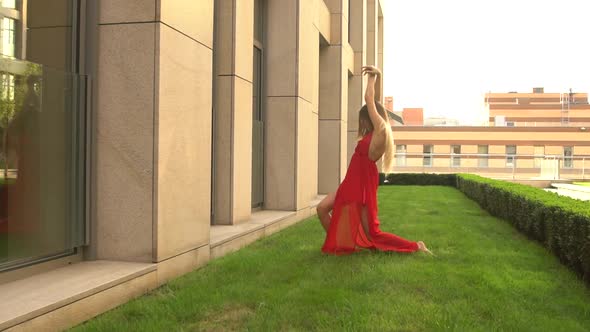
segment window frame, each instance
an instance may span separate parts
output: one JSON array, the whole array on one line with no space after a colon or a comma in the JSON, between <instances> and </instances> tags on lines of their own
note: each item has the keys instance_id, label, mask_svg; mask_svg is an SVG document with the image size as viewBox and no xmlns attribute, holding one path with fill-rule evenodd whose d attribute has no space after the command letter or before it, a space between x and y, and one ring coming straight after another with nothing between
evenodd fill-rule
<instances>
[{"instance_id":1,"label":"window frame","mask_svg":"<svg viewBox=\"0 0 590 332\"><path fill-rule=\"evenodd\" d=\"M506 167L509 168L516 168L516 161L517 149L517 145L506 145L505 149L506 159ZM509 153L509 147L514 147L514 153Z\"/></svg>"},{"instance_id":2,"label":"window frame","mask_svg":"<svg viewBox=\"0 0 590 332\"><path fill-rule=\"evenodd\" d=\"M574 146L563 146L563 168L572 169L574 165ZM570 149L569 156L566 152L566 149Z\"/></svg>"},{"instance_id":3,"label":"window frame","mask_svg":"<svg viewBox=\"0 0 590 332\"><path fill-rule=\"evenodd\" d=\"M433 151L433 145L431 144L424 144L423 147L423 167L433 167L433 155L432 157ZM428 149L426 148L429 147Z\"/></svg>"},{"instance_id":4,"label":"window frame","mask_svg":"<svg viewBox=\"0 0 590 332\"><path fill-rule=\"evenodd\" d=\"M451 145L450 146L451 155L450 162L450 166L454 168L459 167L461 167L461 145L455 144ZM458 148L458 152L455 152L456 148Z\"/></svg>"}]
</instances>

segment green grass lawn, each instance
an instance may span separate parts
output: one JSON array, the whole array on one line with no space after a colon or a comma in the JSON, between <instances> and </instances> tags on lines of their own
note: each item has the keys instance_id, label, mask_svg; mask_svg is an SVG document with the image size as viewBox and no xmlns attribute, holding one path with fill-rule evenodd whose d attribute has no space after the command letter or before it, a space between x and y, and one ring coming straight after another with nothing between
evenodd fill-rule
<instances>
[{"instance_id":1,"label":"green grass lawn","mask_svg":"<svg viewBox=\"0 0 590 332\"><path fill-rule=\"evenodd\" d=\"M74 331L216 331L237 330L268 331L402 331L446 330L469 331L587 331L590 327L590 290L541 246L528 240L505 222L492 217L454 188L444 187L386 186L379 189L381 229L415 240L424 240L437 255L360 252L351 256L337 257L324 255L319 251L325 236L317 219L313 218L260 241L238 252L213 261L202 269L177 279L149 294L77 327Z\"/></svg>"},{"instance_id":2,"label":"green grass lawn","mask_svg":"<svg viewBox=\"0 0 590 332\"><path fill-rule=\"evenodd\" d=\"M590 182L574 182L575 185L590 186Z\"/></svg>"}]
</instances>

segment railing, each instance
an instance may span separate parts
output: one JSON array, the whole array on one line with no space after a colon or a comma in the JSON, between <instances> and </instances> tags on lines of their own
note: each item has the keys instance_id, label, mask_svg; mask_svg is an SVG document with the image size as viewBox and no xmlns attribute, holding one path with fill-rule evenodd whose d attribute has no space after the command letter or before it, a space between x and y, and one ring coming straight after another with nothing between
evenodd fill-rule
<instances>
[{"instance_id":1,"label":"railing","mask_svg":"<svg viewBox=\"0 0 590 332\"><path fill-rule=\"evenodd\" d=\"M519 154L490 154L468 153L455 154L451 153L411 153L396 152L394 173L411 173L415 172L430 173L472 173L497 178L520 179L544 179L548 180L565 179L585 180L590 177L590 155L578 156Z\"/></svg>"},{"instance_id":2,"label":"railing","mask_svg":"<svg viewBox=\"0 0 590 332\"><path fill-rule=\"evenodd\" d=\"M575 121L569 121L566 123L560 121L560 118L555 118L556 121L550 122L516 122L513 127L590 127L590 122L586 121L577 122Z\"/></svg>"}]
</instances>

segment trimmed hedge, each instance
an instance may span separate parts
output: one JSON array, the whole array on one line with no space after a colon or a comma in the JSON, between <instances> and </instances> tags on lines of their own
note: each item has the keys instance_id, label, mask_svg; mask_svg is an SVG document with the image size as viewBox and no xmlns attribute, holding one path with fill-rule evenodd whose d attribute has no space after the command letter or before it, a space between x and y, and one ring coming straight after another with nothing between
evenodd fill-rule
<instances>
[{"instance_id":1,"label":"trimmed hedge","mask_svg":"<svg viewBox=\"0 0 590 332\"><path fill-rule=\"evenodd\" d=\"M491 214L506 220L513 224L519 231L541 243L559 258L562 263L569 267L583 278L586 282L590 282L590 203L565 197L536 188L504 181L490 179L468 174L459 174L457 178L457 188Z\"/></svg>"},{"instance_id":2,"label":"trimmed hedge","mask_svg":"<svg viewBox=\"0 0 590 332\"><path fill-rule=\"evenodd\" d=\"M397 173L395 174L389 174L385 177L387 181L382 184L387 185L432 185L451 186L456 187L456 174L438 174L416 173Z\"/></svg>"}]
</instances>

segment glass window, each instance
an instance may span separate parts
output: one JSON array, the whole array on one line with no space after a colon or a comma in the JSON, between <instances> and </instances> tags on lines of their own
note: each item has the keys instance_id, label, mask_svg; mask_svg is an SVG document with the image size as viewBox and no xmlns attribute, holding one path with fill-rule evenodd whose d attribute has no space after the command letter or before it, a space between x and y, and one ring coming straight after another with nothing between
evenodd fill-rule
<instances>
[{"instance_id":1,"label":"glass window","mask_svg":"<svg viewBox=\"0 0 590 332\"><path fill-rule=\"evenodd\" d=\"M432 162L432 156L433 146L431 145L424 145L423 148L423 166L426 166L431 167L433 163Z\"/></svg>"},{"instance_id":2,"label":"glass window","mask_svg":"<svg viewBox=\"0 0 590 332\"><path fill-rule=\"evenodd\" d=\"M459 145L451 145L451 166L454 167L460 167L461 165L461 156L460 158L461 150L461 146Z\"/></svg>"},{"instance_id":3,"label":"glass window","mask_svg":"<svg viewBox=\"0 0 590 332\"><path fill-rule=\"evenodd\" d=\"M348 0L348 28L347 26L348 32L348 41L350 44L351 40L351 2L352 1Z\"/></svg>"},{"instance_id":4,"label":"glass window","mask_svg":"<svg viewBox=\"0 0 590 332\"><path fill-rule=\"evenodd\" d=\"M396 145L396 165L398 166L405 167L407 164L406 157L407 159L407 146L405 145Z\"/></svg>"},{"instance_id":5,"label":"glass window","mask_svg":"<svg viewBox=\"0 0 590 332\"><path fill-rule=\"evenodd\" d=\"M255 42L263 43L263 6L262 1L265 1L263 0L254 0L254 38Z\"/></svg>"},{"instance_id":6,"label":"glass window","mask_svg":"<svg viewBox=\"0 0 590 332\"><path fill-rule=\"evenodd\" d=\"M545 156L545 147L543 146L534 146L534 168L541 168L542 166L542 162Z\"/></svg>"},{"instance_id":7,"label":"glass window","mask_svg":"<svg viewBox=\"0 0 590 332\"><path fill-rule=\"evenodd\" d=\"M252 115L253 119L252 136L252 173L251 204L252 208L257 208L262 207L264 200L264 127L262 101L263 75L263 63L264 47L263 43L264 9L264 0L254 0L254 20L253 37L254 41L253 52L253 71L252 92L253 100Z\"/></svg>"},{"instance_id":8,"label":"glass window","mask_svg":"<svg viewBox=\"0 0 590 332\"><path fill-rule=\"evenodd\" d=\"M479 145L478 148L478 166L481 167L488 167L488 166L489 152L488 154L489 149L488 145Z\"/></svg>"},{"instance_id":9,"label":"glass window","mask_svg":"<svg viewBox=\"0 0 590 332\"><path fill-rule=\"evenodd\" d=\"M0 166L0 271L24 264L30 264L40 260L73 253L75 249L85 244L85 190L84 186L85 170L85 102L78 91L86 91L85 78L79 75L71 60L76 41L70 37L77 35L73 20L75 2L70 1L70 6L47 6L47 1L12 1L2 0L1 5L15 10L1 10L0 28L2 72L0 78ZM21 59L26 53L27 59Z\"/></svg>"},{"instance_id":10,"label":"glass window","mask_svg":"<svg viewBox=\"0 0 590 332\"><path fill-rule=\"evenodd\" d=\"M16 57L15 50L15 35L16 21L10 18L4 17L2 20L2 25L0 31L2 38L2 55L9 57Z\"/></svg>"},{"instance_id":11,"label":"glass window","mask_svg":"<svg viewBox=\"0 0 590 332\"><path fill-rule=\"evenodd\" d=\"M516 146L514 145L507 145L506 148L506 167L516 167Z\"/></svg>"},{"instance_id":12,"label":"glass window","mask_svg":"<svg viewBox=\"0 0 590 332\"><path fill-rule=\"evenodd\" d=\"M1 6L5 8L10 8L15 9L16 7L16 0L2 0L1 2Z\"/></svg>"},{"instance_id":13,"label":"glass window","mask_svg":"<svg viewBox=\"0 0 590 332\"><path fill-rule=\"evenodd\" d=\"M563 167L566 168L572 168L573 166L573 147L571 146L565 146L563 149L564 162Z\"/></svg>"}]
</instances>

